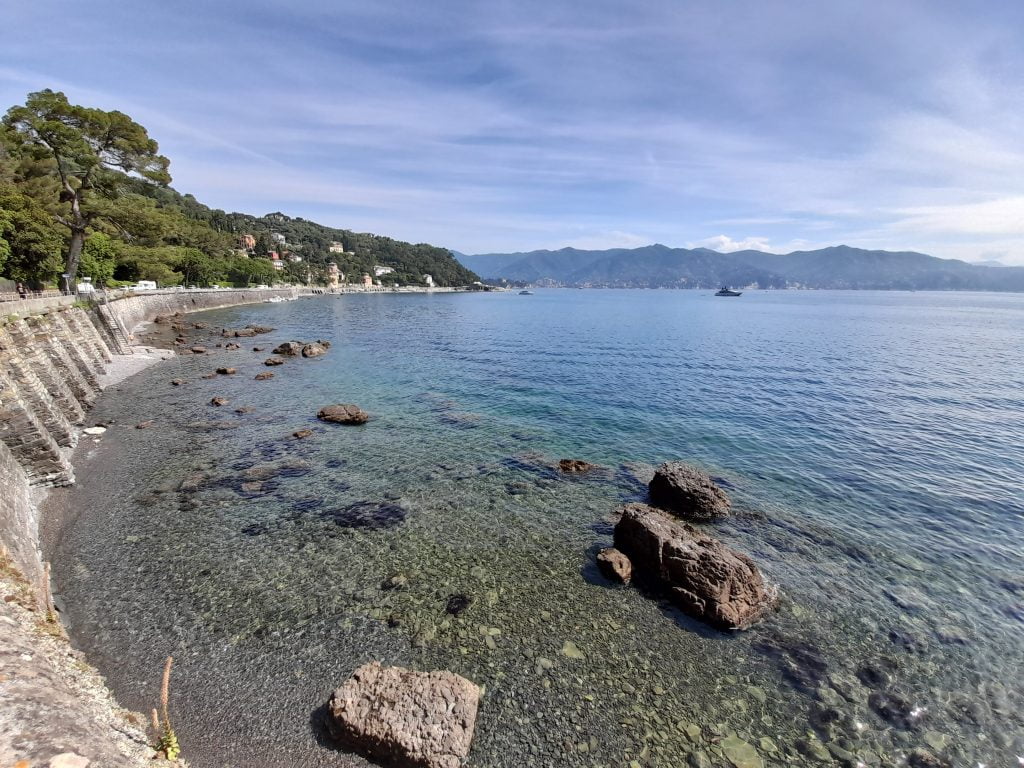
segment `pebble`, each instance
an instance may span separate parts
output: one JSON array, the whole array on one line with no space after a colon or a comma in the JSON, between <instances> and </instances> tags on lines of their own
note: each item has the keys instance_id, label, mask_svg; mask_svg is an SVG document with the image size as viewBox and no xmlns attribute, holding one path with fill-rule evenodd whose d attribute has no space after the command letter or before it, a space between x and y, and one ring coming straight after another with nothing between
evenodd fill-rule
<instances>
[{"instance_id":1,"label":"pebble","mask_svg":"<svg viewBox=\"0 0 1024 768\"><path fill-rule=\"evenodd\" d=\"M573 641L567 640L563 645L561 653L568 658L575 659L584 659L585 655L576 645Z\"/></svg>"}]
</instances>

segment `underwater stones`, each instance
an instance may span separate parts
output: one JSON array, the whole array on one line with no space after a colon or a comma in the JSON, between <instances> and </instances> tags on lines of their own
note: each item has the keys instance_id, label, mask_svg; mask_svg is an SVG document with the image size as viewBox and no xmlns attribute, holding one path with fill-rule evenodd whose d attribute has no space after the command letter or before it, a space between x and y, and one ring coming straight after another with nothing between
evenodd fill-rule
<instances>
[{"instance_id":1,"label":"underwater stones","mask_svg":"<svg viewBox=\"0 0 1024 768\"><path fill-rule=\"evenodd\" d=\"M234 411L236 414L243 415L250 413L255 412L256 408L249 406L243 406L235 409Z\"/></svg>"},{"instance_id":2,"label":"underwater stones","mask_svg":"<svg viewBox=\"0 0 1024 768\"><path fill-rule=\"evenodd\" d=\"M730 502L724 491L704 472L684 462L666 462L659 467L649 484L650 500L656 505L670 510L679 516L692 521L705 521L729 515Z\"/></svg>"},{"instance_id":3,"label":"underwater stones","mask_svg":"<svg viewBox=\"0 0 1024 768\"><path fill-rule=\"evenodd\" d=\"M756 750L752 745L736 736L729 736L721 741L720 746L727 760L736 768L763 768L763 762Z\"/></svg>"},{"instance_id":4,"label":"underwater stones","mask_svg":"<svg viewBox=\"0 0 1024 768\"><path fill-rule=\"evenodd\" d=\"M222 337L231 337L233 338L250 337L257 335L256 331L250 328L243 329L223 329L221 333Z\"/></svg>"},{"instance_id":5,"label":"underwater stones","mask_svg":"<svg viewBox=\"0 0 1024 768\"><path fill-rule=\"evenodd\" d=\"M220 407L228 404L229 400L223 397L215 396L210 401L210 405Z\"/></svg>"},{"instance_id":6,"label":"underwater stones","mask_svg":"<svg viewBox=\"0 0 1024 768\"><path fill-rule=\"evenodd\" d=\"M472 598L466 594L458 593L449 596L446 603L445 612L453 616L458 616L464 612L472 603Z\"/></svg>"},{"instance_id":7,"label":"underwater stones","mask_svg":"<svg viewBox=\"0 0 1024 768\"><path fill-rule=\"evenodd\" d=\"M720 541L670 517L661 511L644 504L632 503L623 507L614 534L615 546L630 558L635 570L666 589L673 603L686 613L721 629L745 629L766 615L777 603L777 588L765 582L755 563L747 556L732 549Z\"/></svg>"},{"instance_id":8,"label":"underwater stones","mask_svg":"<svg viewBox=\"0 0 1024 768\"><path fill-rule=\"evenodd\" d=\"M142 429L146 429L154 425L154 420L145 420L135 425L135 428L140 430Z\"/></svg>"},{"instance_id":9,"label":"underwater stones","mask_svg":"<svg viewBox=\"0 0 1024 768\"><path fill-rule=\"evenodd\" d=\"M908 756L907 763L910 768L952 768L952 763L937 756L927 750L921 749L916 749Z\"/></svg>"},{"instance_id":10,"label":"underwater stones","mask_svg":"<svg viewBox=\"0 0 1024 768\"><path fill-rule=\"evenodd\" d=\"M898 694L881 691L871 693L868 699L868 706L883 720L894 727L903 730L909 730L913 728L918 717L921 713L912 706L910 702Z\"/></svg>"},{"instance_id":11,"label":"underwater stones","mask_svg":"<svg viewBox=\"0 0 1024 768\"><path fill-rule=\"evenodd\" d=\"M274 377L274 372L262 372L255 375L254 379L258 381L263 381L268 380Z\"/></svg>"},{"instance_id":12,"label":"underwater stones","mask_svg":"<svg viewBox=\"0 0 1024 768\"><path fill-rule=\"evenodd\" d=\"M322 407L317 414L317 418L325 422L343 424L357 425L364 424L369 418L369 414L361 410L357 405L351 404L336 404Z\"/></svg>"},{"instance_id":13,"label":"underwater stones","mask_svg":"<svg viewBox=\"0 0 1024 768\"><path fill-rule=\"evenodd\" d=\"M572 640L566 640L563 644L561 651L561 654L567 658L577 660L581 660L585 658L585 655Z\"/></svg>"},{"instance_id":14,"label":"underwater stones","mask_svg":"<svg viewBox=\"0 0 1024 768\"><path fill-rule=\"evenodd\" d=\"M282 365L285 362L279 358L275 357L271 357L264 360L264 365L270 367Z\"/></svg>"},{"instance_id":15,"label":"underwater stones","mask_svg":"<svg viewBox=\"0 0 1024 768\"><path fill-rule=\"evenodd\" d=\"M596 557L598 567L603 576L613 582L628 584L632 577L632 565L628 557L613 547L600 549Z\"/></svg>"},{"instance_id":16,"label":"underwater stones","mask_svg":"<svg viewBox=\"0 0 1024 768\"><path fill-rule=\"evenodd\" d=\"M202 346L193 346L190 351L194 354L205 354L207 350Z\"/></svg>"},{"instance_id":17,"label":"underwater stones","mask_svg":"<svg viewBox=\"0 0 1024 768\"><path fill-rule=\"evenodd\" d=\"M173 386L180 386L186 382L182 379L172 379L169 383Z\"/></svg>"},{"instance_id":18,"label":"underwater stones","mask_svg":"<svg viewBox=\"0 0 1024 768\"><path fill-rule=\"evenodd\" d=\"M216 369L216 373L220 375L233 375L237 373L236 369L232 367L220 367Z\"/></svg>"},{"instance_id":19,"label":"underwater stones","mask_svg":"<svg viewBox=\"0 0 1024 768\"><path fill-rule=\"evenodd\" d=\"M598 467L595 465L583 460L575 459L561 459L558 464L559 470L565 473L580 473L587 472Z\"/></svg>"},{"instance_id":20,"label":"underwater stones","mask_svg":"<svg viewBox=\"0 0 1024 768\"><path fill-rule=\"evenodd\" d=\"M297 356L301 354L304 344L301 342L291 341L289 342L285 342L279 345L272 350L273 354L278 355L293 356Z\"/></svg>"},{"instance_id":21,"label":"underwater stones","mask_svg":"<svg viewBox=\"0 0 1024 768\"><path fill-rule=\"evenodd\" d=\"M301 353L302 357L307 358L317 357L326 354L327 350L324 346L318 343L310 343L302 346Z\"/></svg>"},{"instance_id":22,"label":"underwater stones","mask_svg":"<svg viewBox=\"0 0 1024 768\"><path fill-rule=\"evenodd\" d=\"M302 439L307 438L313 435L313 431L309 428L297 430L291 434L295 439Z\"/></svg>"},{"instance_id":23,"label":"underwater stones","mask_svg":"<svg viewBox=\"0 0 1024 768\"><path fill-rule=\"evenodd\" d=\"M347 681L334 692L328 705L329 717L328 728L336 739L371 759L390 765L423 768L457 768L470 751L480 695L480 688L467 679L448 671L418 672L398 667L384 667L375 661L359 667Z\"/></svg>"},{"instance_id":24,"label":"underwater stones","mask_svg":"<svg viewBox=\"0 0 1024 768\"><path fill-rule=\"evenodd\" d=\"M319 516L333 522L339 527L375 530L394 527L402 523L407 515L407 510L399 504L388 502L361 501L339 508L318 511Z\"/></svg>"}]
</instances>

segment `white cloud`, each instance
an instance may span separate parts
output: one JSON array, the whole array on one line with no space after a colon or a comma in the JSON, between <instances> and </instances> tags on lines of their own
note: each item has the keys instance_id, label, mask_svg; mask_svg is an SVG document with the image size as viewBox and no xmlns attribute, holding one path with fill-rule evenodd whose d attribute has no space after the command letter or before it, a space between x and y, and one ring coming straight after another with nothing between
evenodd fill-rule
<instances>
[{"instance_id":1,"label":"white cloud","mask_svg":"<svg viewBox=\"0 0 1024 768\"><path fill-rule=\"evenodd\" d=\"M754 250L772 252L777 252L769 243L767 237L748 237L738 240L732 238L726 235L722 234L692 243L688 243L687 248L703 247L724 253L746 250Z\"/></svg>"},{"instance_id":2,"label":"white cloud","mask_svg":"<svg viewBox=\"0 0 1024 768\"><path fill-rule=\"evenodd\" d=\"M917 231L930 235L937 233L968 235L1009 235L1024 238L1024 196L1011 196L983 202L913 207L895 211L903 217L889 225L892 230Z\"/></svg>"}]
</instances>

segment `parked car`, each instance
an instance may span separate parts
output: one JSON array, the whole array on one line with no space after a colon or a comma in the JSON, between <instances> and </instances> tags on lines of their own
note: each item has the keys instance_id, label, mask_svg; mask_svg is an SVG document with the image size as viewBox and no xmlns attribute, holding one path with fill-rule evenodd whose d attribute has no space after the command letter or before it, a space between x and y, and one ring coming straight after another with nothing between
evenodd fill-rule
<instances>
[{"instance_id":1,"label":"parked car","mask_svg":"<svg viewBox=\"0 0 1024 768\"><path fill-rule=\"evenodd\" d=\"M155 281L145 280L139 280L133 287L132 285L132 290L157 290L157 285Z\"/></svg>"}]
</instances>

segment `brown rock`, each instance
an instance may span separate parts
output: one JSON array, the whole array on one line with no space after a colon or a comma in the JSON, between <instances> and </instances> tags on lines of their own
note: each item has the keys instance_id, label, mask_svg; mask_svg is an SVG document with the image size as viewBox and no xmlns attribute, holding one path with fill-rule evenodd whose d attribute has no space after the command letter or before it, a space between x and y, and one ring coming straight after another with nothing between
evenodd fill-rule
<instances>
[{"instance_id":1,"label":"brown rock","mask_svg":"<svg viewBox=\"0 0 1024 768\"><path fill-rule=\"evenodd\" d=\"M361 410L357 405L351 404L339 404L322 407L317 414L317 418L323 421L342 424L364 424L368 419L370 415Z\"/></svg>"},{"instance_id":2,"label":"brown rock","mask_svg":"<svg viewBox=\"0 0 1024 768\"><path fill-rule=\"evenodd\" d=\"M201 330L206 328L209 326L205 323L197 322L198 323L193 323L193 328Z\"/></svg>"},{"instance_id":3,"label":"brown rock","mask_svg":"<svg viewBox=\"0 0 1024 768\"><path fill-rule=\"evenodd\" d=\"M667 462L659 467L649 485L650 498L653 504L665 508L690 521L700 522L729 515L730 502L724 491L704 472L683 462Z\"/></svg>"},{"instance_id":4,"label":"brown rock","mask_svg":"<svg viewBox=\"0 0 1024 768\"><path fill-rule=\"evenodd\" d=\"M221 367L216 369L216 373L222 375L233 375L237 373L236 369L232 367Z\"/></svg>"},{"instance_id":5,"label":"brown rock","mask_svg":"<svg viewBox=\"0 0 1024 768\"><path fill-rule=\"evenodd\" d=\"M214 406L223 406L228 404L229 400L223 397L216 396L211 399L210 404Z\"/></svg>"},{"instance_id":6,"label":"brown rock","mask_svg":"<svg viewBox=\"0 0 1024 768\"><path fill-rule=\"evenodd\" d=\"M206 379L213 379L217 378L217 374L216 373L213 373L209 374L203 375L199 378Z\"/></svg>"},{"instance_id":7,"label":"brown rock","mask_svg":"<svg viewBox=\"0 0 1024 768\"><path fill-rule=\"evenodd\" d=\"M306 346L301 342L291 341L283 343L272 350L274 354L290 356L298 356L302 351L303 346Z\"/></svg>"},{"instance_id":8,"label":"brown rock","mask_svg":"<svg viewBox=\"0 0 1024 768\"><path fill-rule=\"evenodd\" d=\"M306 438L312 436L314 432L310 429L306 428L307 429L301 429L293 432L293 437L300 439Z\"/></svg>"},{"instance_id":9,"label":"brown rock","mask_svg":"<svg viewBox=\"0 0 1024 768\"><path fill-rule=\"evenodd\" d=\"M182 379L174 379L170 382L172 386L180 386L186 382Z\"/></svg>"},{"instance_id":10,"label":"brown rock","mask_svg":"<svg viewBox=\"0 0 1024 768\"><path fill-rule=\"evenodd\" d=\"M254 352L261 352L265 350L265 347L261 346L254 346L253 349Z\"/></svg>"},{"instance_id":11,"label":"brown rock","mask_svg":"<svg viewBox=\"0 0 1024 768\"><path fill-rule=\"evenodd\" d=\"M236 408L234 412L237 414L244 415L250 413L255 412L256 409L254 407L246 406L241 406L243 407Z\"/></svg>"},{"instance_id":12,"label":"brown rock","mask_svg":"<svg viewBox=\"0 0 1024 768\"><path fill-rule=\"evenodd\" d=\"M311 343L303 346L301 350L302 356L306 358L317 357L326 354L327 349L318 343Z\"/></svg>"},{"instance_id":13,"label":"brown rock","mask_svg":"<svg viewBox=\"0 0 1024 768\"><path fill-rule=\"evenodd\" d=\"M255 324L251 324L246 326L246 328L253 331L257 334L264 334L273 332L275 329L271 327L268 327Z\"/></svg>"},{"instance_id":14,"label":"brown rock","mask_svg":"<svg viewBox=\"0 0 1024 768\"><path fill-rule=\"evenodd\" d=\"M275 357L271 357L265 360L264 365L269 366L277 366L281 365L285 362L279 358Z\"/></svg>"},{"instance_id":15,"label":"brown rock","mask_svg":"<svg viewBox=\"0 0 1024 768\"><path fill-rule=\"evenodd\" d=\"M241 490L246 493L258 493L262 491L263 487L263 483L259 481L247 481L240 484Z\"/></svg>"},{"instance_id":16,"label":"brown rock","mask_svg":"<svg viewBox=\"0 0 1024 768\"><path fill-rule=\"evenodd\" d=\"M745 629L767 614L777 602L777 587L765 583L755 563L747 556L732 549L720 541L647 505L634 503L625 505L614 533L615 547L629 557L635 570L666 590L674 604L688 614L723 629Z\"/></svg>"},{"instance_id":17,"label":"brown rock","mask_svg":"<svg viewBox=\"0 0 1024 768\"><path fill-rule=\"evenodd\" d=\"M166 324L170 323L170 317L166 315L158 315L154 318L153 322L157 324Z\"/></svg>"},{"instance_id":18,"label":"brown rock","mask_svg":"<svg viewBox=\"0 0 1024 768\"><path fill-rule=\"evenodd\" d=\"M632 565L628 557L612 546L599 551L596 558L598 567L604 577L611 581L628 584L632 577Z\"/></svg>"},{"instance_id":19,"label":"brown rock","mask_svg":"<svg viewBox=\"0 0 1024 768\"><path fill-rule=\"evenodd\" d=\"M274 377L274 372L264 372L256 374L254 378L259 381L269 380Z\"/></svg>"},{"instance_id":20,"label":"brown rock","mask_svg":"<svg viewBox=\"0 0 1024 768\"><path fill-rule=\"evenodd\" d=\"M192 346L191 350L193 354L202 354L207 352L206 348L201 346Z\"/></svg>"},{"instance_id":21,"label":"brown rock","mask_svg":"<svg viewBox=\"0 0 1024 768\"><path fill-rule=\"evenodd\" d=\"M146 420L135 425L135 429L145 429L150 427L154 425L154 420Z\"/></svg>"},{"instance_id":22,"label":"brown rock","mask_svg":"<svg viewBox=\"0 0 1024 768\"><path fill-rule=\"evenodd\" d=\"M474 731L480 693L478 685L449 671L418 672L398 667L383 667L375 661L356 669L351 678L334 692L329 703L330 730L337 739L370 759L391 765L413 768L458 768L469 753Z\"/></svg>"},{"instance_id":23,"label":"brown rock","mask_svg":"<svg viewBox=\"0 0 1024 768\"><path fill-rule=\"evenodd\" d=\"M224 337L232 337L236 338L245 337L251 337L257 335L256 331L247 327L246 329L223 329L221 335Z\"/></svg>"},{"instance_id":24,"label":"brown rock","mask_svg":"<svg viewBox=\"0 0 1024 768\"><path fill-rule=\"evenodd\" d=\"M559 461L559 468L562 472L569 473L580 473L589 471L596 468L596 465L590 463L579 459L563 459Z\"/></svg>"},{"instance_id":25,"label":"brown rock","mask_svg":"<svg viewBox=\"0 0 1024 768\"><path fill-rule=\"evenodd\" d=\"M227 343L224 348L227 350L236 350L240 349L240 345L236 343Z\"/></svg>"},{"instance_id":26,"label":"brown rock","mask_svg":"<svg viewBox=\"0 0 1024 768\"><path fill-rule=\"evenodd\" d=\"M329 341L319 339L315 342L320 345L325 349L329 349L331 346L331 342Z\"/></svg>"}]
</instances>

